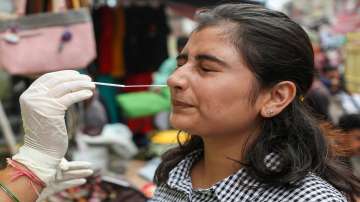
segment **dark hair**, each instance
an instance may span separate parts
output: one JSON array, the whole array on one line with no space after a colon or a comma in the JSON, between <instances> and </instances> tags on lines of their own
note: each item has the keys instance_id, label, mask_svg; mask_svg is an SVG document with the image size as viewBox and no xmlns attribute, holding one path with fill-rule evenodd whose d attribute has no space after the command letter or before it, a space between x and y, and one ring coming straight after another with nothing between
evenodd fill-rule
<instances>
[{"instance_id":1,"label":"dark hair","mask_svg":"<svg viewBox=\"0 0 360 202\"><path fill-rule=\"evenodd\" d=\"M281 81L291 81L295 83L297 88L297 94L295 99L278 115L272 118L264 119L262 131L245 151L245 157L240 161L250 174L258 180L266 184L275 186L290 185L295 181L303 179L309 172L313 172L326 180L338 189L352 197L352 193L359 194L360 188L358 178L353 178L350 170L339 164L331 150L330 144L325 137L325 132L318 126L318 122L309 114L302 101L302 97L306 94L311 86L315 72L312 46L308 37L304 30L283 13L267 9L261 6L245 4L223 4L212 9L204 10L198 13L197 20L199 24L195 32L210 26L224 26L224 30L228 31L229 38L237 49L257 79L259 89L269 88ZM195 150L203 148L202 138L193 134L190 140L176 148L169 151L163 155L163 161L158 168L154 179L157 184L165 183L168 178L170 170L176 166L186 155ZM281 156L282 168L280 172L268 169L264 162L265 157L273 152ZM255 92L255 100L257 95Z\"/></svg>"},{"instance_id":2,"label":"dark hair","mask_svg":"<svg viewBox=\"0 0 360 202\"><path fill-rule=\"evenodd\" d=\"M177 48L183 49L185 46L188 40L188 37L182 36L177 38L177 43L176 41L177 45Z\"/></svg>"},{"instance_id":3,"label":"dark hair","mask_svg":"<svg viewBox=\"0 0 360 202\"><path fill-rule=\"evenodd\" d=\"M355 129L360 129L360 114L347 114L342 116L341 116L339 120L338 126L345 131L349 131Z\"/></svg>"}]
</instances>

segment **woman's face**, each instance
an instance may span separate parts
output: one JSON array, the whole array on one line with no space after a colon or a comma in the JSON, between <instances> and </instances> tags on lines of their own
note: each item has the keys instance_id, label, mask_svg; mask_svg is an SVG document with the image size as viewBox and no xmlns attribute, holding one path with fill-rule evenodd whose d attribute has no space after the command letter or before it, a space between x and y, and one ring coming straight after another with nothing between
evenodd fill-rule
<instances>
[{"instance_id":1,"label":"woman's face","mask_svg":"<svg viewBox=\"0 0 360 202\"><path fill-rule=\"evenodd\" d=\"M170 119L172 126L176 128L192 134L203 136L216 135L237 135L245 133L253 129L257 124L257 119L260 109L259 98L254 104L250 102L251 96L256 85L255 78L253 74L245 64L240 54L229 40L224 28L220 26L214 26L202 29L192 34L186 46L182 52L178 57L178 67L168 80L168 84L171 90L172 100L172 109Z\"/></svg>"}]
</instances>

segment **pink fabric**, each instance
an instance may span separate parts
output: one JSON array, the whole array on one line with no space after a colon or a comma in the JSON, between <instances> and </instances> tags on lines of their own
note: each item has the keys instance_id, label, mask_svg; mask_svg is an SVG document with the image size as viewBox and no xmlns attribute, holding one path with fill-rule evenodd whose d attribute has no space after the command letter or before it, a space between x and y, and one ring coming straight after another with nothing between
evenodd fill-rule
<instances>
[{"instance_id":1,"label":"pink fabric","mask_svg":"<svg viewBox=\"0 0 360 202\"><path fill-rule=\"evenodd\" d=\"M38 196L40 194L33 183L34 183L41 186L41 187L45 187L46 186L44 182L43 182L34 174L29 170L26 169L22 167L15 161L9 158L7 158L7 161L8 165L12 166L16 171L11 178L11 181L13 181L19 178L20 177L24 176L28 178L32 187Z\"/></svg>"},{"instance_id":2,"label":"pink fabric","mask_svg":"<svg viewBox=\"0 0 360 202\"><path fill-rule=\"evenodd\" d=\"M355 13L345 13L339 14L336 18L336 19L335 23L333 27L333 31L340 34L345 34L349 32L355 32L360 30L360 17L357 13L353 12Z\"/></svg>"},{"instance_id":3,"label":"pink fabric","mask_svg":"<svg viewBox=\"0 0 360 202\"><path fill-rule=\"evenodd\" d=\"M36 184L37 184L42 187L45 187L45 183L40 180L36 175L29 170L26 169L21 166L20 165L18 162L9 158L6 159L8 164L9 165L16 169L17 172L13 174L15 175L13 176L12 177L12 181L17 179L18 177L25 176L27 177Z\"/></svg>"},{"instance_id":4,"label":"pink fabric","mask_svg":"<svg viewBox=\"0 0 360 202\"><path fill-rule=\"evenodd\" d=\"M3 39L5 32L0 34L0 55L1 67L12 74L19 75L26 75L39 74L58 70L69 69L78 69L86 67L96 56L96 48L93 30L92 23L89 22L85 23L77 24L66 26L58 26L29 30L19 31L19 35L37 34L37 35L20 38L19 42L15 44L10 43ZM69 42L65 42L61 52L58 51L61 43L61 37L65 30L71 32L72 38Z\"/></svg>"}]
</instances>

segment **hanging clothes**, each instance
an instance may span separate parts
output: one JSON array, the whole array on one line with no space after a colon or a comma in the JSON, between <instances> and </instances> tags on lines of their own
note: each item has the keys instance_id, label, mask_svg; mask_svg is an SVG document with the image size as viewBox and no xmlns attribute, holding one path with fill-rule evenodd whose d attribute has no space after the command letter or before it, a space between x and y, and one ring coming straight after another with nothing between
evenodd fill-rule
<instances>
[{"instance_id":1,"label":"hanging clothes","mask_svg":"<svg viewBox=\"0 0 360 202\"><path fill-rule=\"evenodd\" d=\"M141 140L142 140L142 138L137 136L141 136L153 130L154 130L153 119L152 115L151 116L145 117L133 119L128 119L127 122L128 127L129 127L134 134L135 139L137 138ZM124 82L126 84L151 84L152 82L152 73L150 72L143 72L145 73L140 73L131 75L127 75L127 76ZM149 89L147 88L126 88L125 87L124 92L126 92L145 91Z\"/></svg>"},{"instance_id":2,"label":"hanging clothes","mask_svg":"<svg viewBox=\"0 0 360 202\"><path fill-rule=\"evenodd\" d=\"M155 71L168 56L167 45L167 37L170 31L167 21L164 5L162 5L156 8L148 6L132 6L125 9L125 20L130 23L126 23L125 50L125 57L126 71L130 74L134 74L144 72Z\"/></svg>"},{"instance_id":3,"label":"hanging clothes","mask_svg":"<svg viewBox=\"0 0 360 202\"><path fill-rule=\"evenodd\" d=\"M99 55L98 59L99 65L99 73L105 75L110 75L113 67L113 50L112 46L113 42L114 23L115 21L113 9L109 7L105 6L98 9L99 14L101 23L100 22L100 27L101 33L99 37L99 44L98 42L99 50Z\"/></svg>"},{"instance_id":4,"label":"hanging clothes","mask_svg":"<svg viewBox=\"0 0 360 202\"><path fill-rule=\"evenodd\" d=\"M115 19L113 38L113 67L111 71L111 75L115 78L122 78L125 74L124 52L124 47L125 27L125 20L124 9L122 6L118 6L115 11L114 15Z\"/></svg>"},{"instance_id":5,"label":"hanging clothes","mask_svg":"<svg viewBox=\"0 0 360 202\"><path fill-rule=\"evenodd\" d=\"M27 14L31 14L40 13L46 11L45 3L46 5L47 1L43 0L39 0L37 1L27 1L26 4L26 9L25 13Z\"/></svg>"},{"instance_id":6,"label":"hanging clothes","mask_svg":"<svg viewBox=\"0 0 360 202\"><path fill-rule=\"evenodd\" d=\"M100 42L100 36L102 32L101 29L102 25L101 24L101 20L102 10L100 9L93 9L91 13L92 14L92 18L94 30L95 38L97 46L97 51L99 54L100 50L99 46Z\"/></svg>"},{"instance_id":7,"label":"hanging clothes","mask_svg":"<svg viewBox=\"0 0 360 202\"><path fill-rule=\"evenodd\" d=\"M165 59L168 58L167 43L167 37L170 31L167 22L164 5L157 7L158 8L146 6L134 6L125 8L125 14L126 24L125 47L124 45L125 53L125 63L127 75L125 81L126 84L152 84L152 72L156 70ZM142 134L146 134L154 129L153 121L153 117L142 117L144 118L131 119L126 123L135 135L134 137L137 143L141 145L142 138ZM124 89L128 92L133 91L149 90L147 89Z\"/></svg>"}]
</instances>

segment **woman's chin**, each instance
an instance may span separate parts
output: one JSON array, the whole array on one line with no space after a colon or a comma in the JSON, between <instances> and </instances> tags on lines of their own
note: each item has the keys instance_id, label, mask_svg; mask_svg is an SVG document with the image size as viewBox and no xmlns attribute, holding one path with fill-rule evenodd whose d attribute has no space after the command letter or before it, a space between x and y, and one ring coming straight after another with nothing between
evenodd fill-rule
<instances>
[{"instance_id":1,"label":"woman's chin","mask_svg":"<svg viewBox=\"0 0 360 202\"><path fill-rule=\"evenodd\" d=\"M175 128L179 130L181 130L190 134L193 134L194 130L193 125L194 127L194 122L193 122L189 119L184 117L180 117L175 115L171 115L170 118L170 123L173 128Z\"/></svg>"}]
</instances>

